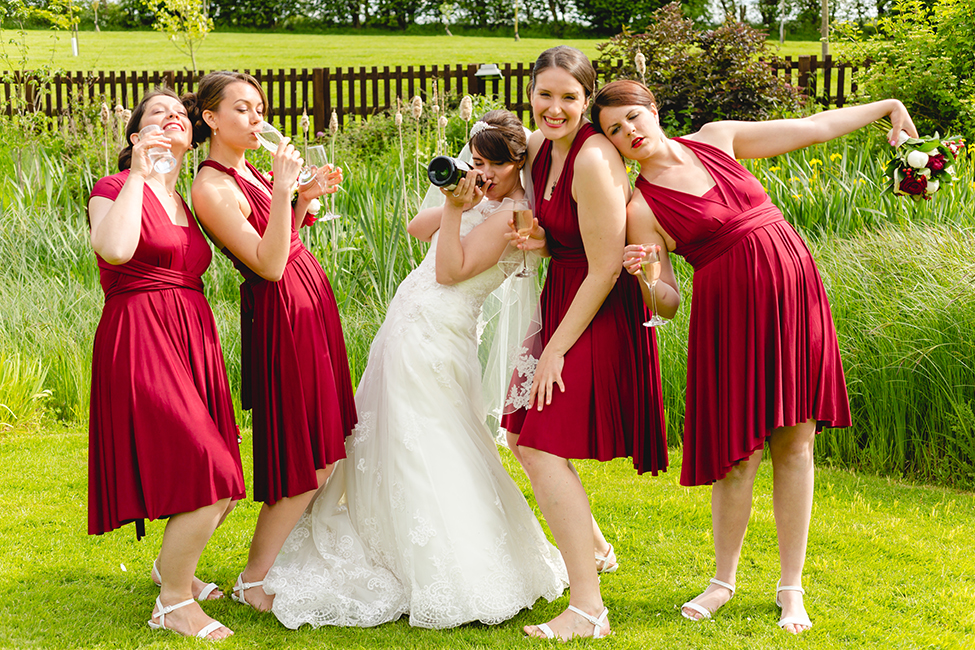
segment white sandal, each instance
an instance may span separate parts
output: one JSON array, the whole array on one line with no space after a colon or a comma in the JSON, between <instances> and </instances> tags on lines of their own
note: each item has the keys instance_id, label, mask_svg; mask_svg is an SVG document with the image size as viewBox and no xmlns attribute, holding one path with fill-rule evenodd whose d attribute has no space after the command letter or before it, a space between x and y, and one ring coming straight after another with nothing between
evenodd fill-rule
<instances>
[{"instance_id":1,"label":"white sandal","mask_svg":"<svg viewBox=\"0 0 975 650\"><path fill-rule=\"evenodd\" d=\"M245 591L254 587L263 587L264 583L264 580L253 582L243 582L242 573L239 574L236 582L232 590L231 596L234 601L253 607L253 605L247 602L244 595Z\"/></svg>"},{"instance_id":2,"label":"white sandal","mask_svg":"<svg viewBox=\"0 0 975 650\"><path fill-rule=\"evenodd\" d=\"M593 616L576 607L569 605L568 609L583 617L593 624L594 628L593 634L591 638L595 639L606 638L601 634L602 624L607 618L609 609L605 607L599 617ZM555 633L547 623L542 623L535 626L542 631L546 639L553 639L557 638ZM581 637L572 637L576 639ZM562 639L563 642L568 640Z\"/></svg>"},{"instance_id":3,"label":"white sandal","mask_svg":"<svg viewBox=\"0 0 975 650\"><path fill-rule=\"evenodd\" d=\"M595 558L597 562L597 573L614 573L619 567L614 548L610 543L608 552L606 556L602 556L598 553L595 553Z\"/></svg>"},{"instance_id":4,"label":"white sandal","mask_svg":"<svg viewBox=\"0 0 975 650\"><path fill-rule=\"evenodd\" d=\"M205 584L199 595L194 598L198 601L203 602L209 600L209 596L213 591L218 590L218 586L215 582L210 582ZM151 575L151 580L156 586L161 587L161 576L158 570L157 564L157 560L154 560ZM222 593L221 595L211 600L218 600L223 597Z\"/></svg>"},{"instance_id":5,"label":"white sandal","mask_svg":"<svg viewBox=\"0 0 975 650\"><path fill-rule=\"evenodd\" d=\"M783 618L778 621L778 626L784 629L786 625L790 625L803 626L807 629L811 629L812 623L807 613L802 616L796 616ZM798 591L800 594L805 595L804 589L800 586L779 586L777 583L776 592L776 597L775 602L777 607L782 608L782 604L779 598L778 594L783 591ZM800 632L805 631L800 629Z\"/></svg>"},{"instance_id":6,"label":"white sandal","mask_svg":"<svg viewBox=\"0 0 975 650\"><path fill-rule=\"evenodd\" d=\"M179 632L170 628L166 627L165 620L166 615L180 608L195 603L194 599L189 599L173 605L167 606L163 606L159 597L156 598L156 606L158 610L147 623L150 628L154 630L168 630L173 631L179 634ZM214 620L206 625L193 635L198 638L205 639L213 632L218 629L225 626L218 621ZM156 618L160 619L158 623L153 622Z\"/></svg>"},{"instance_id":7,"label":"white sandal","mask_svg":"<svg viewBox=\"0 0 975 650\"><path fill-rule=\"evenodd\" d=\"M688 620L699 621L711 618L714 613L706 608L692 601L687 601L681 607L681 615ZM710 583L726 589L731 592L731 598L735 593L735 586L725 582L721 581L716 578L710 578ZM701 614L700 618L693 617L684 612L685 607Z\"/></svg>"}]
</instances>

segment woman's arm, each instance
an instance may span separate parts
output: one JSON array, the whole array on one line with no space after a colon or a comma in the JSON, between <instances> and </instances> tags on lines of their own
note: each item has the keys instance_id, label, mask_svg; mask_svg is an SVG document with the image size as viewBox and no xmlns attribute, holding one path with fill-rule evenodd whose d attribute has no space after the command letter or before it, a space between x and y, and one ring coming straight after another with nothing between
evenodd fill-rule
<instances>
[{"instance_id":1,"label":"woman's arm","mask_svg":"<svg viewBox=\"0 0 975 650\"><path fill-rule=\"evenodd\" d=\"M430 242L434 234L440 227L441 219L444 205L421 210L409 223L407 227L407 231L409 235L421 241Z\"/></svg>"},{"instance_id":2,"label":"woman's arm","mask_svg":"<svg viewBox=\"0 0 975 650\"><path fill-rule=\"evenodd\" d=\"M158 146L162 142L170 142L163 132L156 132L139 139L132 150L130 171L123 187L114 201L103 197L93 197L89 200L88 209L90 229L90 241L95 252L108 263L115 265L123 264L131 260L137 248L141 235L143 200L146 179L151 170L147 152L149 147Z\"/></svg>"},{"instance_id":3,"label":"woman's arm","mask_svg":"<svg viewBox=\"0 0 975 650\"><path fill-rule=\"evenodd\" d=\"M897 99L888 99L867 104L824 111L811 116L799 119L772 120L761 122L722 121L708 124L690 138L717 146L739 159L765 158L782 154L843 136L884 117L890 118L895 136L902 130L914 138L918 135L915 127L904 105Z\"/></svg>"},{"instance_id":4,"label":"woman's arm","mask_svg":"<svg viewBox=\"0 0 975 650\"><path fill-rule=\"evenodd\" d=\"M496 264L508 245L505 236L513 212L507 210L495 212L461 239L460 232L461 219L465 208L475 205L483 198L483 194L475 183L480 173L468 173L453 192L445 192L446 201L443 207L436 256L436 277L438 284L453 285L478 275Z\"/></svg>"},{"instance_id":5,"label":"woman's arm","mask_svg":"<svg viewBox=\"0 0 975 650\"><path fill-rule=\"evenodd\" d=\"M597 135L589 138L580 150L575 160L572 192L578 204L579 225L588 263L588 273L572 301L564 317L540 356L533 380L528 404L536 401L538 410L551 403L555 383L564 391L561 373L565 355L590 323L614 285L622 269L621 262L626 232L626 201L629 190L629 181L618 153L605 137Z\"/></svg>"},{"instance_id":6,"label":"woman's arm","mask_svg":"<svg viewBox=\"0 0 975 650\"><path fill-rule=\"evenodd\" d=\"M193 184L192 197L197 217L219 246L225 247L259 276L269 281L281 280L289 256L292 226L292 212L290 200L291 185L286 179L296 178L301 166L301 158L285 138L274 155L274 179L268 225L262 238L247 220L239 196L240 191L228 175L201 174Z\"/></svg>"},{"instance_id":7,"label":"woman's arm","mask_svg":"<svg viewBox=\"0 0 975 650\"><path fill-rule=\"evenodd\" d=\"M627 206L627 245L624 251L623 266L630 274L639 275L640 266L647 254L655 248L658 252L661 264L661 275L653 290L656 298L656 305L660 316L667 319L673 318L680 306L680 294L669 255L665 237L660 231L656 220L641 193L636 192ZM653 304L649 286L641 279L640 284L644 302L648 307Z\"/></svg>"}]
</instances>

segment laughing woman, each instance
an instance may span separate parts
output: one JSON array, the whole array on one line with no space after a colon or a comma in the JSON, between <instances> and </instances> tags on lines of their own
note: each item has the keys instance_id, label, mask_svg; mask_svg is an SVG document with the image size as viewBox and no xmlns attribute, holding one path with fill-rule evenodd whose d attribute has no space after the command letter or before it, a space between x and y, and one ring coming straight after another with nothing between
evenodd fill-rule
<instances>
[{"instance_id":1,"label":"laughing woman","mask_svg":"<svg viewBox=\"0 0 975 650\"><path fill-rule=\"evenodd\" d=\"M102 534L134 520L141 536L143 520L169 517L152 578L162 585L148 626L213 640L225 638L233 632L208 616L193 599L208 600L221 594L194 577L197 563L211 534L245 492L231 397L212 312L204 296L201 276L211 262L211 250L176 187L181 162L192 141L190 124L181 101L168 89L148 93L133 111L125 132L129 145L119 154L119 173L97 181L88 204L91 242L97 258L106 303L94 339L89 430L89 534ZM177 164L164 174L154 169L147 151L169 149ZM159 127L154 133L142 133L149 126Z\"/></svg>"},{"instance_id":2,"label":"laughing woman","mask_svg":"<svg viewBox=\"0 0 975 650\"><path fill-rule=\"evenodd\" d=\"M808 248L756 179L735 159L766 158L834 139L889 115L895 133L903 130L916 137L916 131L904 106L896 99L829 111L801 119L758 122L716 121L685 137L669 139L661 132L655 99L646 87L636 81L618 81L601 88L594 101L592 118L624 157L641 163L636 194L628 205L629 241L624 264L634 274L650 248L682 255L695 268L690 323L682 485L712 485L712 518L717 571L706 591L681 607L684 617L698 621L709 617L734 595L736 572L751 507L753 484L767 440L773 467L773 504L779 543L781 575L775 599L782 612L779 627L796 634L812 627L803 604L802 580L813 494L813 446L816 433L824 427L850 426L850 410L836 335L823 283Z\"/></svg>"}]
</instances>

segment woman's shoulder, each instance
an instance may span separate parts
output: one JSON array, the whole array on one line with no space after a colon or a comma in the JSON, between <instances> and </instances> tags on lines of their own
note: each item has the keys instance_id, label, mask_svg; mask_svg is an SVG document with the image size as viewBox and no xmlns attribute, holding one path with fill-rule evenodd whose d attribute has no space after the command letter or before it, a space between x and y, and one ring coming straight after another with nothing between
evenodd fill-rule
<instances>
[{"instance_id":1,"label":"woman's shoulder","mask_svg":"<svg viewBox=\"0 0 975 650\"><path fill-rule=\"evenodd\" d=\"M129 175L129 170L125 170L118 173L101 178L94 184L90 197L103 197L114 201L121 191L123 186Z\"/></svg>"}]
</instances>

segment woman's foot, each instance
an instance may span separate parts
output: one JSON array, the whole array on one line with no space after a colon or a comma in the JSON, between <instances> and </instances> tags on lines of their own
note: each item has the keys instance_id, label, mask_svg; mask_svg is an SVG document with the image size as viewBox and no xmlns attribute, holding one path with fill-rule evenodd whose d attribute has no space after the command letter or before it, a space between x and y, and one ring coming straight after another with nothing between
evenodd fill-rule
<instances>
[{"instance_id":1,"label":"woman's foot","mask_svg":"<svg viewBox=\"0 0 975 650\"><path fill-rule=\"evenodd\" d=\"M271 611L274 599L274 595L267 594L264 590L263 585L263 579L258 581L249 581L244 578L244 571L238 577L232 593L233 600L246 604L261 612L266 612Z\"/></svg>"},{"instance_id":2,"label":"woman's foot","mask_svg":"<svg viewBox=\"0 0 975 650\"><path fill-rule=\"evenodd\" d=\"M207 583L194 576L192 587L191 587L193 598L199 601L214 600L220 599L224 597L224 593L219 589L215 583ZM157 561L154 561L151 573L151 579L155 585L161 587L161 578L158 570Z\"/></svg>"},{"instance_id":3,"label":"woman's foot","mask_svg":"<svg viewBox=\"0 0 975 650\"><path fill-rule=\"evenodd\" d=\"M812 624L804 607L803 597L804 592L801 588L789 587L777 587L776 603L782 610L782 615L778 623L781 628L793 634L798 634L811 628Z\"/></svg>"},{"instance_id":4,"label":"woman's foot","mask_svg":"<svg viewBox=\"0 0 975 650\"><path fill-rule=\"evenodd\" d=\"M735 592L734 585L712 578L708 587L703 593L682 606L681 612L684 617L693 620L700 620L709 618L732 598Z\"/></svg>"},{"instance_id":5,"label":"woman's foot","mask_svg":"<svg viewBox=\"0 0 975 650\"><path fill-rule=\"evenodd\" d=\"M221 640L234 634L231 630L206 614L197 602L190 600L165 606L160 596L156 601L149 624L156 629L166 629L188 637L197 636L209 627L213 628L201 637L210 640Z\"/></svg>"},{"instance_id":6,"label":"woman's foot","mask_svg":"<svg viewBox=\"0 0 975 650\"><path fill-rule=\"evenodd\" d=\"M607 543L606 549L596 549L595 552L596 567L597 573L612 573L616 571L619 566L613 545Z\"/></svg>"},{"instance_id":7,"label":"woman's foot","mask_svg":"<svg viewBox=\"0 0 975 650\"><path fill-rule=\"evenodd\" d=\"M556 638L564 642L576 638L605 637L612 633L608 619L608 609L602 608L600 616L595 616L571 606L561 614L547 623L536 625L526 626L522 629L529 638L550 639Z\"/></svg>"}]
</instances>

